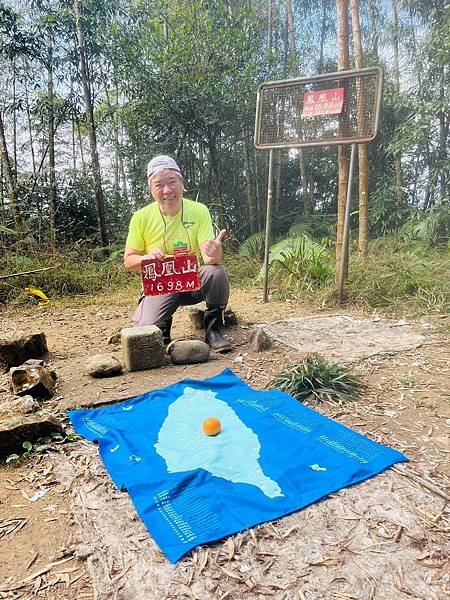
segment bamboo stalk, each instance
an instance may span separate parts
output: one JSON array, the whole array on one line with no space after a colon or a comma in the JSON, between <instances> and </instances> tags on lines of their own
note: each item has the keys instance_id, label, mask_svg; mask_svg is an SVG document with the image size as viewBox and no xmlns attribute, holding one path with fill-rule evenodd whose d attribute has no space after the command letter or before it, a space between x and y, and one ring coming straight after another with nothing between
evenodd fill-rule
<instances>
[{"instance_id":1,"label":"bamboo stalk","mask_svg":"<svg viewBox=\"0 0 450 600\"><path fill-rule=\"evenodd\" d=\"M14 277L24 275L32 274L34 273L46 271L52 269L58 268L61 265L57 265L55 266L54 266L28 271L10 274L8 275L0 275L0 280Z\"/></svg>"}]
</instances>

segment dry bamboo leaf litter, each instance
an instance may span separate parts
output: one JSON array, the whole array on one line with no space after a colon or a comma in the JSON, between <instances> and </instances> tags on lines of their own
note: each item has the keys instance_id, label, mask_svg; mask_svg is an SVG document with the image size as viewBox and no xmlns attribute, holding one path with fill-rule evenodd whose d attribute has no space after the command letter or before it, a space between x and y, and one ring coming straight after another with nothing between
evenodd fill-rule
<instances>
[{"instance_id":1,"label":"dry bamboo leaf litter","mask_svg":"<svg viewBox=\"0 0 450 600\"><path fill-rule=\"evenodd\" d=\"M33 574L27 577L21 581L16 583L12 585L9 584L0 586L0 591L9 591L19 589L27 585L37 578L53 569L54 567L64 563L74 558L74 556L70 556L61 560L50 563L44 567Z\"/></svg>"}]
</instances>

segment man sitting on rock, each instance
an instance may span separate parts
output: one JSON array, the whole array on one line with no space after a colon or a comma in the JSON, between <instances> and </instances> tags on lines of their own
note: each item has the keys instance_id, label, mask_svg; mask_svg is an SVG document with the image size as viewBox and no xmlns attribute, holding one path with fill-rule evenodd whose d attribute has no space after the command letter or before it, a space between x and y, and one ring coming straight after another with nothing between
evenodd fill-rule
<instances>
[{"instance_id":1,"label":"man sitting on rock","mask_svg":"<svg viewBox=\"0 0 450 600\"><path fill-rule=\"evenodd\" d=\"M124 264L128 271L140 271L141 262L146 259L162 259L173 254L174 245L183 242L191 252L202 258L204 264L199 271L201 287L198 291L154 296L142 296L133 318L134 325L156 325L162 330L164 343L169 344L173 314L179 306L195 304L205 300L207 307L205 313L205 340L213 350L220 352L231 350L231 344L221 335L220 328L224 321L224 312L229 296L229 280L225 268L219 264L222 256L222 243L226 235L225 229L220 232L217 238L214 237L210 212L206 206L183 197L184 186L181 172L175 160L167 156L157 156L148 163L147 174L149 188L154 201L136 212L131 218L124 256Z\"/></svg>"}]
</instances>

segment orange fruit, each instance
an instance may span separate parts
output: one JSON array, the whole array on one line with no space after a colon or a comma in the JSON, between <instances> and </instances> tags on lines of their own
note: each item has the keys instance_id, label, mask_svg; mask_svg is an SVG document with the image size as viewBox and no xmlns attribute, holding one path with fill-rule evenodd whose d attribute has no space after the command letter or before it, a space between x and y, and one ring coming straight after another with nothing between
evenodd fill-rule
<instances>
[{"instance_id":1,"label":"orange fruit","mask_svg":"<svg viewBox=\"0 0 450 600\"><path fill-rule=\"evenodd\" d=\"M202 428L204 433L209 436L214 436L220 433L221 429L221 425L220 421L216 418L212 417L203 421Z\"/></svg>"}]
</instances>

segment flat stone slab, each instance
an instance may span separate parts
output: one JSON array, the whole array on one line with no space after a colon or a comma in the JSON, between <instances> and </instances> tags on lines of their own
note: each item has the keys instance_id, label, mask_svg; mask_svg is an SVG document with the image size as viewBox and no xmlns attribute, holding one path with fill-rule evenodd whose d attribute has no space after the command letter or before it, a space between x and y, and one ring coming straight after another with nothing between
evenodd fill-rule
<instances>
[{"instance_id":1,"label":"flat stone slab","mask_svg":"<svg viewBox=\"0 0 450 600\"><path fill-rule=\"evenodd\" d=\"M323 315L288 319L259 325L272 340L303 353L317 353L328 359L342 363L350 363L379 354L406 351L421 346L428 338L416 331L417 325L404 321L388 321L380 318L372 319L357 318L349 315Z\"/></svg>"}]
</instances>

